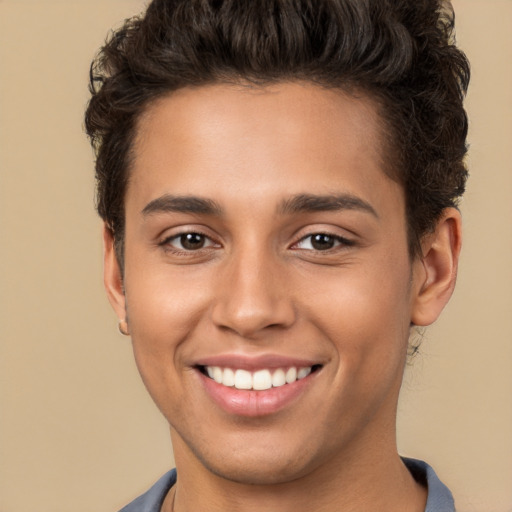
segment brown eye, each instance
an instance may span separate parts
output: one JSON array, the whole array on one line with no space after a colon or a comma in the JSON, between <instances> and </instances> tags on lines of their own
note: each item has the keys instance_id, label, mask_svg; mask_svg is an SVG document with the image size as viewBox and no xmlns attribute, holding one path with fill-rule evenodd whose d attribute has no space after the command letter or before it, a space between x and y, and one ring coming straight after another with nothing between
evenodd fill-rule
<instances>
[{"instance_id":1,"label":"brown eye","mask_svg":"<svg viewBox=\"0 0 512 512\"><path fill-rule=\"evenodd\" d=\"M328 250L334 247L336 241L334 237L326 234L316 234L311 237L311 246L316 250L322 251L323 250Z\"/></svg>"},{"instance_id":2,"label":"brown eye","mask_svg":"<svg viewBox=\"0 0 512 512\"><path fill-rule=\"evenodd\" d=\"M179 239L182 247L187 250L196 250L205 247L205 236L198 233L188 233L180 235Z\"/></svg>"},{"instance_id":3,"label":"brown eye","mask_svg":"<svg viewBox=\"0 0 512 512\"><path fill-rule=\"evenodd\" d=\"M162 242L162 246L170 246L172 249L180 251L196 251L205 248L217 245L208 237L200 233L194 232L187 232L170 237Z\"/></svg>"},{"instance_id":4,"label":"brown eye","mask_svg":"<svg viewBox=\"0 0 512 512\"><path fill-rule=\"evenodd\" d=\"M321 251L327 251L332 249L353 246L354 242L353 241L342 237L324 233L315 233L302 238L295 246L295 248L304 250Z\"/></svg>"}]
</instances>

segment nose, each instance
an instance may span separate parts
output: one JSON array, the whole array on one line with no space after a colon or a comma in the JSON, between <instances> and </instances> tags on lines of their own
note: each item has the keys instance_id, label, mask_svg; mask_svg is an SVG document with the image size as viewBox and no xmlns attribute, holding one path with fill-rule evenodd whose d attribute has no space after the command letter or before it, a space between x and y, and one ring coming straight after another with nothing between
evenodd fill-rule
<instances>
[{"instance_id":1,"label":"nose","mask_svg":"<svg viewBox=\"0 0 512 512\"><path fill-rule=\"evenodd\" d=\"M276 261L278 257L262 250L258 251L250 250L239 251L231 256L218 276L218 287L212 313L212 320L217 327L232 331L245 338L256 338L265 333L270 329L277 330L290 327L295 321L296 314L289 291L289 287L282 262Z\"/></svg>"}]
</instances>

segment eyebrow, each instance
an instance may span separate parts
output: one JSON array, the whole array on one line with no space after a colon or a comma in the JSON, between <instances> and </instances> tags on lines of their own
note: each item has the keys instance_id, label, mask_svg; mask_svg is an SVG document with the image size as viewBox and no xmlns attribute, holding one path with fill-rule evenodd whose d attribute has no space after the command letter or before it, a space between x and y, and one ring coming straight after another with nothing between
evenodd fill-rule
<instances>
[{"instance_id":1,"label":"eyebrow","mask_svg":"<svg viewBox=\"0 0 512 512\"><path fill-rule=\"evenodd\" d=\"M285 214L289 214L307 212L336 211L347 210L357 210L369 213L378 219L379 217L376 211L369 203L358 197L350 194L330 195L299 194L282 202L279 209L280 213Z\"/></svg>"},{"instance_id":2,"label":"eyebrow","mask_svg":"<svg viewBox=\"0 0 512 512\"><path fill-rule=\"evenodd\" d=\"M378 219L379 216L373 207L367 202L356 196L350 194L328 195L300 194L283 201L278 208L278 212L283 215L308 212L352 210L357 210L369 213ZM210 199L193 196L178 196L166 194L149 202L141 212L145 216L160 213L187 213L207 215L222 215L222 209L219 204Z\"/></svg>"},{"instance_id":3,"label":"eyebrow","mask_svg":"<svg viewBox=\"0 0 512 512\"><path fill-rule=\"evenodd\" d=\"M141 213L145 216L160 213L174 212L177 213L188 213L208 215L220 215L222 211L221 207L215 201L208 199L195 196L177 196L169 194L165 194L149 202L144 208Z\"/></svg>"}]
</instances>

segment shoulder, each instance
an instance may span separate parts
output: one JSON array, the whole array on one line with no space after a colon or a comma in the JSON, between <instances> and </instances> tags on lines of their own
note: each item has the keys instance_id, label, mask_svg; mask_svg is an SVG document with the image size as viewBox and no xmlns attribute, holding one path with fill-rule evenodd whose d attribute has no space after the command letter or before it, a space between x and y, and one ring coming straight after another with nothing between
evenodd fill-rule
<instances>
[{"instance_id":1,"label":"shoulder","mask_svg":"<svg viewBox=\"0 0 512 512\"><path fill-rule=\"evenodd\" d=\"M425 512L455 512L454 502L453 497L450 491L440 480L431 466L424 461L402 457L402 460L413 476L417 481L423 483L428 488L428 497Z\"/></svg>"},{"instance_id":2,"label":"shoulder","mask_svg":"<svg viewBox=\"0 0 512 512\"><path fill-rule=\"evenodd\" d=\"M164 475L145 493L121 509L119 512L160 512L161 507L166 495L169 490L176 482L176 470L174 469Z\"/></svg>"}]
</instances>

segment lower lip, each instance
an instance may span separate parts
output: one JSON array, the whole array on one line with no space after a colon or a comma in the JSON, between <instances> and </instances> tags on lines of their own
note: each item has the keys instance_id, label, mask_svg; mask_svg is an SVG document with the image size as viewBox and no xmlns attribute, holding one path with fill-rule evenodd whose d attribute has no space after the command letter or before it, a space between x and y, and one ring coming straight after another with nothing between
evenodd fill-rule
<instances>
[{"instance_id":1,"label":"lower lip","mask_svg":"<svg viewBox=\"0 0 512 512\"><path fill-rule=\"evenodd\" d=\"M302 379L296 381L292 383L262 391L248 390L240 390L219 384L199 371L197 371L201 379L203 385L207 393L216 404L229 414L248 417L253 417L264 416L276 413L283 409L299 397L311 383L317 372L313 373Z\"/></svg>"}]
</instances>

